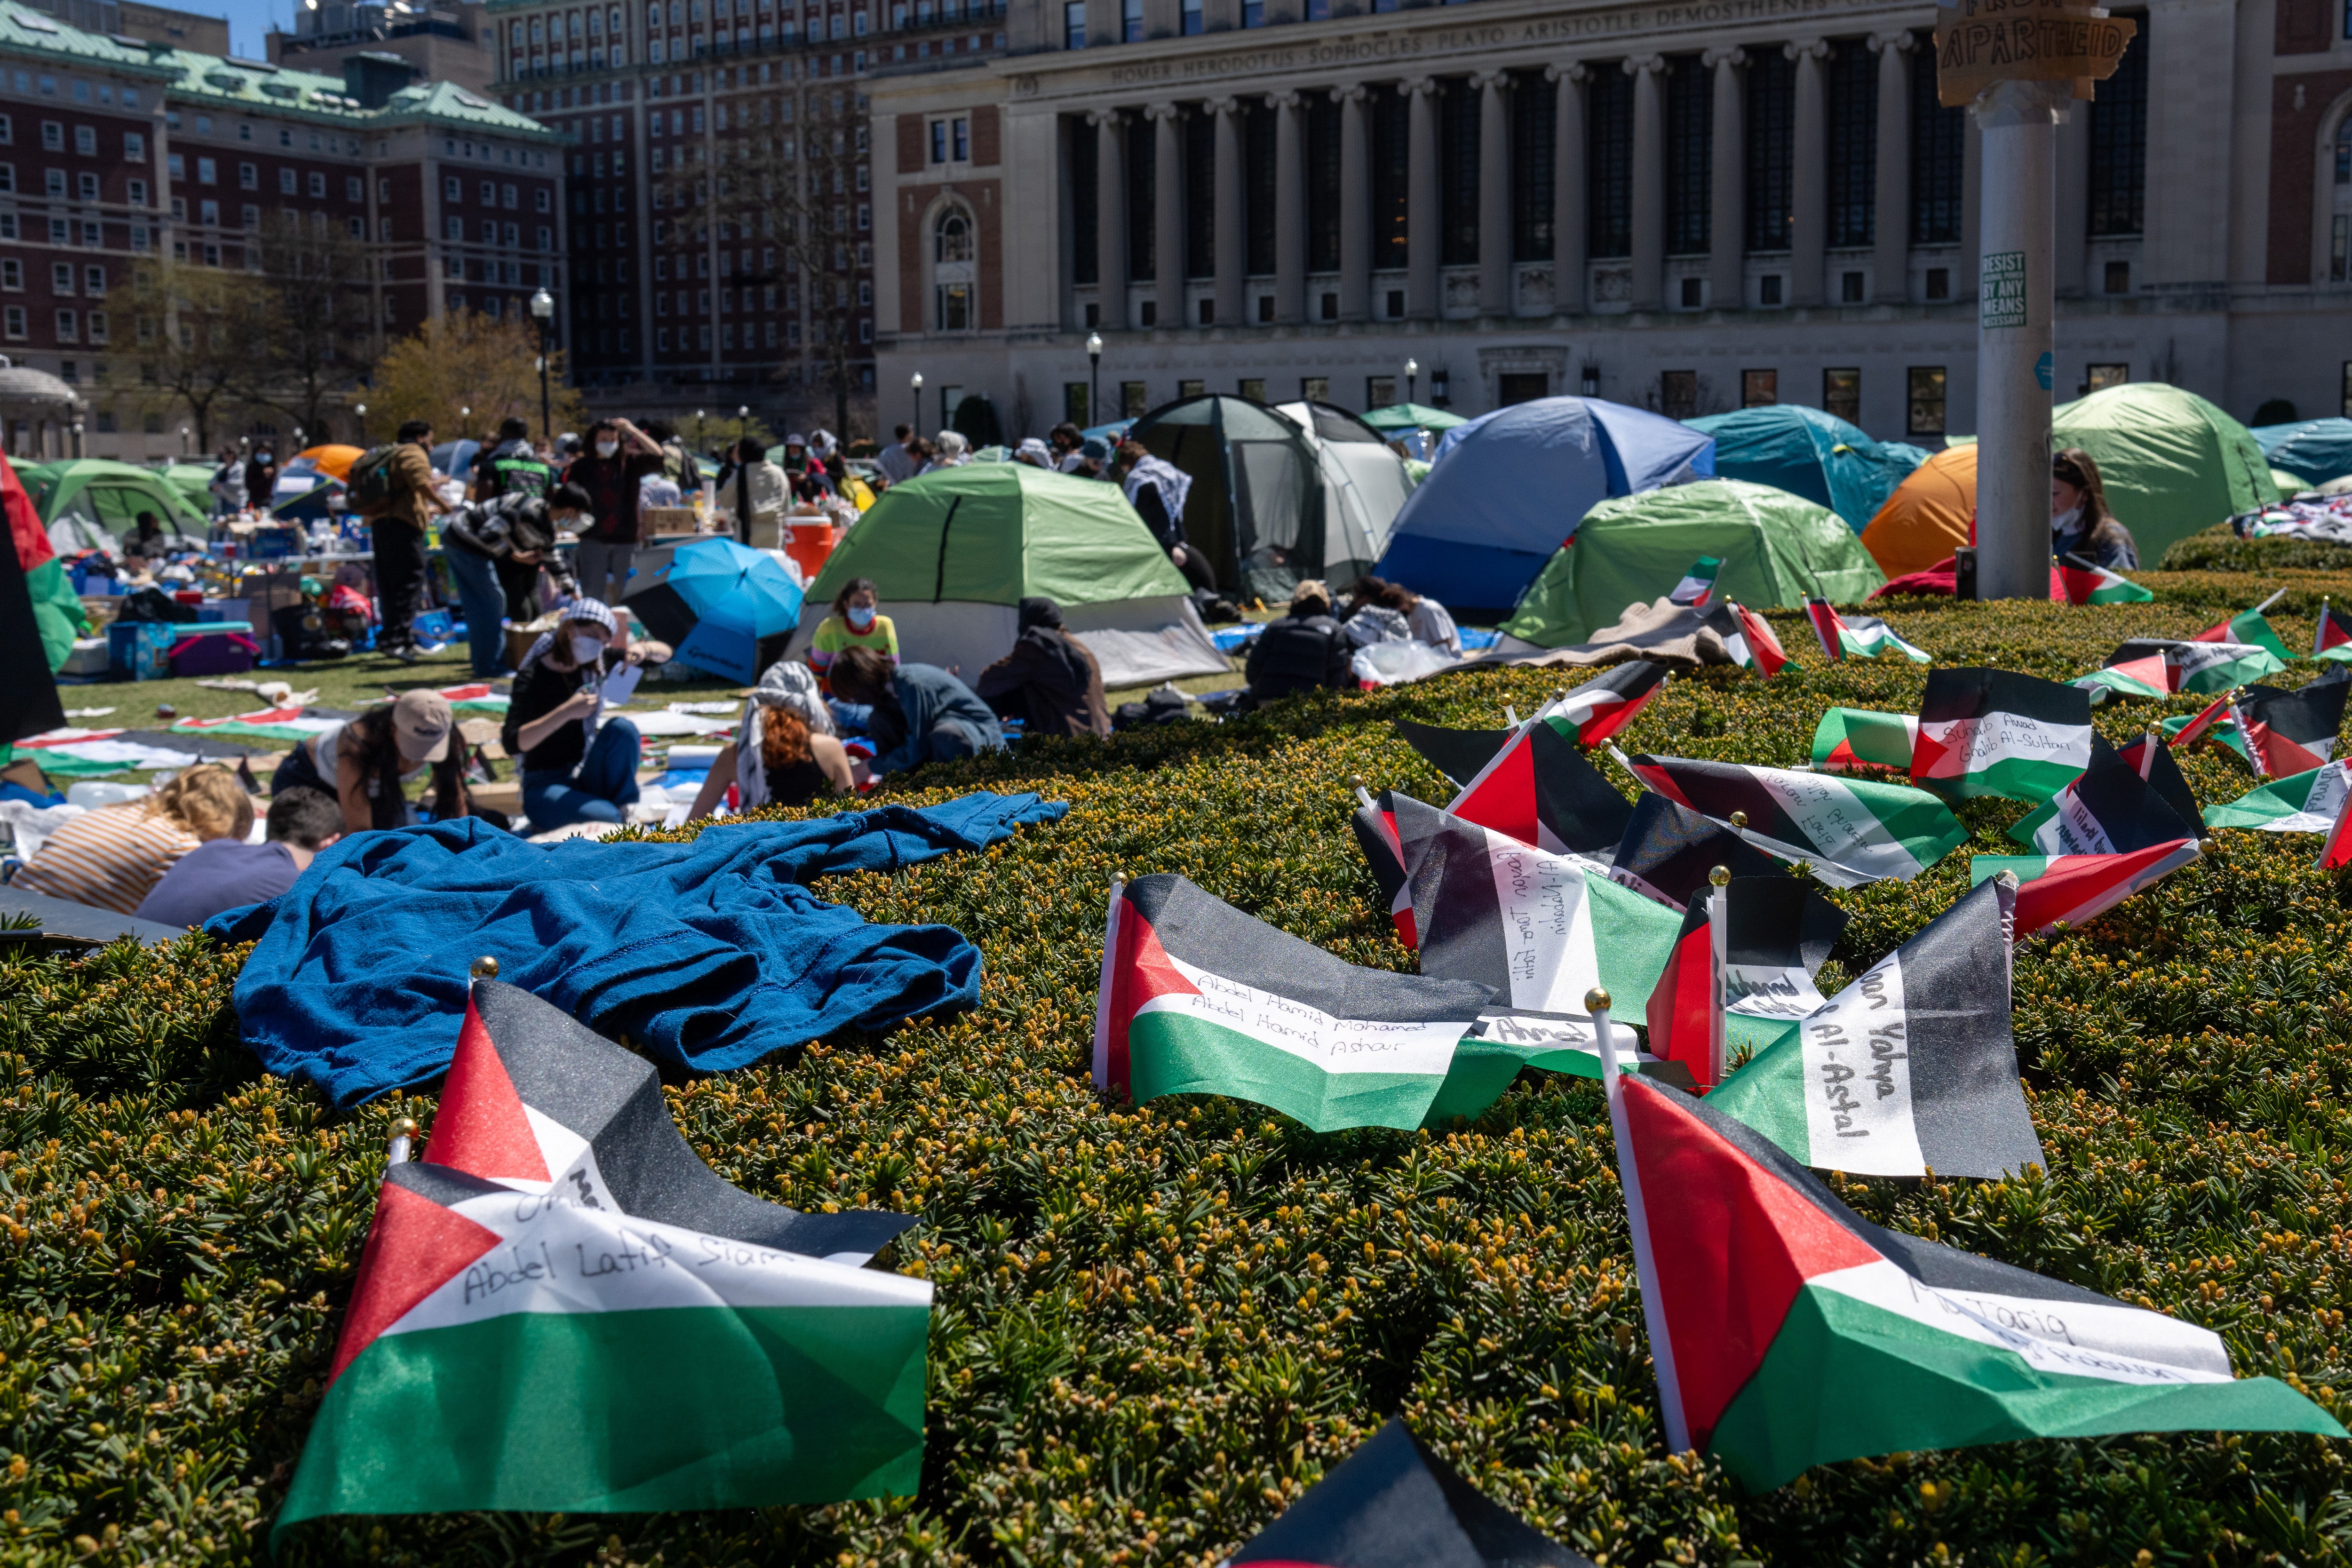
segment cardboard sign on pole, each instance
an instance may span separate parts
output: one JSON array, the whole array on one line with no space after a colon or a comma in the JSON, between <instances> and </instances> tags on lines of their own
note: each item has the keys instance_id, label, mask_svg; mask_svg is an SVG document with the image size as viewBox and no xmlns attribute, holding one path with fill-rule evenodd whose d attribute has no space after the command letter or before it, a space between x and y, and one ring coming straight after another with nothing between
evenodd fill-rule
<instances>
[{"instance_id":1,"label":"cardboard sign on pole","mask_svg":"<svg viewBox=\"0 0 2352 1568\"><path fill-rule=\"evenodd\" d=\"M2134 21L2108 16L2104 9L2054 0L1960 0L1958 5L1942 7L1935 33L1939 102L1948 108L1966 105L1986 88L2001 81L2068 81L2076 99L2090 100L2094 83L2112 76L2137 26Z\"/></svg>"}]
</instances>

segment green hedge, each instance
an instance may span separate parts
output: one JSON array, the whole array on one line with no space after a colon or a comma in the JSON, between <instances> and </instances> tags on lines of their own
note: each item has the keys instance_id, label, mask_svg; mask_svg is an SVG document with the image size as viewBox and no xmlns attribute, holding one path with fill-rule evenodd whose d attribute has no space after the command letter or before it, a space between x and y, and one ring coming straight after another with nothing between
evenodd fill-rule
<instances>
[{"instance_id":1,"label":"green hedge","mask_svg":"<svg viewBox=\"0 0 2352 1568\"><path fill-rule=\"evenodd\" d=\"M2352 546L2280 536L2249 540L2242 540L2224 523L2179 540L2167 550L2159 565L2168 571L2180 571L2271 574L2287 570L2331 572L2352 570Z\"/></svg>"},{"instance_id":2,"label":"green hedge","mask_svg":"<svg viewBox=\"0 0 2352 1568\"><path fill-rule=\"evenodd\" d=\"M1086 1082L1104 886L1113 869L1172 871L1356 963L1406 968L1346 827L1352 773L1442 803L1445 786L1386 729L1391 717L1486 724L1566 682L1541 671L1461 677L1377 695L1301 699L1251 721L1055 745L925 778L927 801L974 785L1035 788L1073 803L1069 818L984 853L828 886L874 920L952 921L985 949L984 1000L971 1015L790 1050L759 1068L669 1086L686 1135L731 1181L801 1206L881 1205L921 1213L897 1261L938 1283L923 1489L904 1502L685 1516L328 1521L296 1532L290 1562L1212 1564L1393 1413L1402 1413L1481 1489L1604 1563L2341 1563L2352 1556L2344 1447L2305 1437L2183 1436L2010 1445L1828 1466L1761 1498L1663 1446L1606 1120L1593 1085L1530 1074L1481 1121L1442 1134L1311 1134L1251 1105L1201 1099L1106 1110ZM0 960L0 1047L14 1080L0 1116L0 1557L107 1563L255 1560L316 1403L369 1219L388 1123L432 1106L415 1097L342 1116L250 1067L226 1005L237 961L187 941L162 954ZM1872 1218L2195 1319L2226 1336L2241 1373L2280 1375L2350 1418L2344 1310L2352 1300L2350 881L2310 868L2317 838L2224 832L2219 853L2079 932L2020 953L2016 1034L2051 1172L2011 1183L1843 1184ZM1805 668L1769 681L1719 668L1676 680L1623 736L1628 748L1779 763L1799 761L1825 707L1915 708L1924 674L1896 660L1825 667L1795 616L1777 623ZM2187 635L2259 596L2245 576L2159 576L2153 606L1898 606L1895 624L1941 658L2071 677L2130 635ZM1838 895L1855 916L1832 964L1850 974L1916 931L1967 887L1966 851L1918 879ZM2292 646L2324 593L2352 601L2352 575L2300 574L2277 622ZM2208 751L2186 764L2207 801L2249 787L2236 764ZM1961 813L1986 853L2021 806L1977 801ZM2117 740L2146 721L2142 707L2101 719Z\"/></svg>"}]
</instances>

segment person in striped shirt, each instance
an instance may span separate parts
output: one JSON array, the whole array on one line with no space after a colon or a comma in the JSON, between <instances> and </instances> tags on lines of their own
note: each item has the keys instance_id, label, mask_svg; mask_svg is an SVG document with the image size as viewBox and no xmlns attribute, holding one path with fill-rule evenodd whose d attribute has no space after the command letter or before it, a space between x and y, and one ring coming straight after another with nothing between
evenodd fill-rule
<instances>
[{"instance_id":1,"label":"person in striped shirt","mask_svg":"<svg viewBox=\"0 0 2352 1568\"><path fill-rule=\"evenodd\" d=\"M146 798L87 812L62 826L16 875L12 888L131 916L173 865L201 843L219 838L248 837L255 819L251 802L233 772L216 764L202 764L187 769Z\"/></svg>"}]
</instances>

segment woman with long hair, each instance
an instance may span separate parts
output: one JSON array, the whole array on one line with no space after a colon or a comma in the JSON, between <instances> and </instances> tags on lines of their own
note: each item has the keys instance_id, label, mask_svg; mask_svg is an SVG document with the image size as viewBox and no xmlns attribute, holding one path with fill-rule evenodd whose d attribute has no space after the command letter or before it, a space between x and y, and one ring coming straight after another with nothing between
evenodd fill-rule
<instances>
[{"instance_id":1,"label":"woman with long hair","mask_svg":"<svg viewBox=\"0 0 2352 1568\"><path fill-rule=\"evenodd\" d=\"M20 890L131 915L172 867L201 844L221 838L245 838L255 822L252 804L233 772L215 764L200 764L185 770L142 799L91 810L71 820L47 839L38 853L18 871L11 885Z\"/></svg>"},{"instance_id":2,"label":"woman with long hair","mask_svg":"<svg viewBox=\"0 0 2352 1568\"><path fill-rule=\"evenodd\" d=\"M276 769L270 788L273 795L296 787L317 788L335 796L341 805L346 833L400 827L415 819L405 791L408 783L428 773L427 798L436 821L468 816L472 806L465 787L463 750L453 743L455 720L447 700L431 690L408 691L394 703L380 706L300 742Z\"/></svg>"},{"instance_id":3,"label":"woman with long hair","mask_svg":"<svg viewBox=\"0 0 2352 1568\"><path fill-rule=\"evenodd\" d=\"M2079 447L2066 447L2053 453L2052 525L2053 555L2076 554L2101 567L2118 572L2139 569L2135 539L2107 506L2098 466L2090 454Z\"/></svg>"},{"instance_id":4,"label":"woman with long hair","mask_svg":"<svg viewBox=\"0 0 2352 1568\"><path fill-rule=\"evenodd\" d=\"M738 810L746 812L767 806L799 806L855 788L856 769L834 731L834 721L809 670L799 663L780 661L767 671L747 704L735 738L720 750L690 811L689 821L707 817L718 808L730 784L738 787Z\"/></svg>"}]
</instances>

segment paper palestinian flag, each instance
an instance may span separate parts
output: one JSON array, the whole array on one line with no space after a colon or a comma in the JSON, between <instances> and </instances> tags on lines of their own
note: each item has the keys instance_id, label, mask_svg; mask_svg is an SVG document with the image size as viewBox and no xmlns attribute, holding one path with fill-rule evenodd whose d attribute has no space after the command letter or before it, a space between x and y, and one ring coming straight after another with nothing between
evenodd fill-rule
<instances>
[{"instance_id":1,"label":"paper palestinian flag","mask_svg":"<svg viewBox=\"0 0 2352 1568\"><path fill-rule=\"evenodd\" d=\"M2196 714L2188 718L2164 721L2161 726L2173 747L2187 751L2207 738L2226 742L2243 756L2243 742L2240 737L2233 714L2237 694L2234 690L2224 693Z\"/></svg>"},{"instance_id":2,"label":"paper palestinian flag","mask_svg":"<svg viewBox=\"0 0 2352 1568\"><path fill-rule=\"evenodd\" d=\"M2020 939L2042 933L2062 920L2070 926L2080 926L2154 882L2200 858L2197 840L2183 839L2116 855L2025 856L1976 856L1970 860L1971 885L1981 884L2005 871L2019 879L2014 928Z\"/></svg>"},{"instance_id":3,"label":"paper palestinian flag","mask_svg":"<svg viewBox=\"0 0 2352 1568\"><path fill-rule=\"evenodd\" d=\"M2336 820L2329 829L2315 864L2321 869L2340 869L2352 865L2352 798L2347 798L2347 805L2339 807Z\"/></svg>"},{"instance_id":4,"label":"paper palestinian flag","mask_svg":"<svg viewBox=\"0 0 2352 1568\"><path fill-rule=\"evenodd\" d=\"M1669 595L1671 604L1696 608L1706 608L1710 602L1722 563L1719 558L1702 556L1685 574Z\"/></svg>"},{"instance_id":5,"label":"paper palestinian flag","mask_svg":"<svg viewBox=\"0 0 2352 1568\"><path fill-rule=\"evenodd\" d=\"M1268 1106L1321 1131L1364 1125L1412 1130L1421 1124L1454 1064L1456 1046L1494 1004L1495 989L1486 984L1360 968L1235 910L1180 876L1154 875L1122 884L1112 892L1094 1047L1094 1082L1105 1094L1128 1094L1138 1103L1172 1093L1214 1093Z\"/></svg>"},{"instance_id":6,"label":"paper palestinian flag","mask_svg":"<svg viewBox=\"0 0 2352 1568\"><path fill-rule=\"evenodd\" d=\"M1715 604L1702 623L1721 637L1734 665L1757 670L1769 679L1790 661L1768 621L1732 600Z\"/></svg>"},{"instance_id":7,"label":"paper palestinian flag","mask_svg":"<svg viewBox=\"0 0 2352 1568\"><path fill-rule=\"evenodd\" d=\"M0 553L0 666L12 673L0 700L0 760L5 760L11 742L65 727L66 721L52 674L68 656L87 617L33 503L4 454L0 456L0 512L5 512L6 553Z\"/></svg>"},{"instance_id":8,"label":"paper palestinian flag","mask_svg":"<svg viewBox=\"0 0 2352 1568\"><path fill-rule=\"evenodd\" d=\"M1990 1259L1875 1226L1855 1215L1771 1140L1724 1112L1724 1089L1701 1100L1640 1078L1603 1071L1668 1450L1708 1453L1752 1493L1776 1489L1812 1465L1872 1455L2048 1436L2084 1436L2140 1431L2284 1430L2341 1436L2344 1428L2315 1405L2273 1379L2234 1380L2223 1342L2210 1331Z\"/></svg>"},{"instance_id":9,"label":"paper palestinian flag","mask_svg":"<svg viewBox=\"0 0 2352 1568\"><path fill-rule=\"evenodd\" d=\"M1775 1042L1800 1020L1824 1005L1814 980L1847 923L1847 916L1803 882L1786 875L1733 879L1692 899L1664 971L1651 994L1646 1009L1650 1050L1661 1058L1684 1064L1702 1090L1722 1081L1733 1053L1742 1047L1752 1053Z\"/></svg>"},{"instance_id":10,"label":"paper palestinian flag","mask_svg":"<svg viewBox=\"0 0 2352 1568\"><path fill-rule=\"evenodd\" d=\"M1445 807L1448 813L1550 852L1606 853L1621 840L1631 816L1631 805L1582 754L1571 720L1539 715L1524 725Z\"/></svg>"},{"instance_id":11,"label":"paper palestinian flag","mask_svg":"<svg viewBox=\"0 0 2352 1568\"><path fill-rule=\"evenodd\" d=\"M2242 614L2196 635L2191 641L2258 647L2269 652L2284 664L2294 657L2271 626L2263 611L2280 595L2274 595L2263 606Z\"/></svg>"},{"instance_id":12,"label":"paper palestinian flag","mask_svg":"<svg viewBox=\"0 0 2352 1568\"><path fill-rule=\"evenodd\" d=\"M2021 1090L2011 1026L2010 921L2014 888L1997 880L1979 887L1737 1071L1712 1096L1720 1110L1750 1125L1805 1164L1858 1174L1915 1177L1929 1168L1944 1175L1989 1178L2015 1173L2044 1159Z\"/></svg>"},{"instance_id":13,"label":"paper palestinian flag","mask_svg":"<svg viewBox=\"0 0 2352 1568\"><path fill-rule=\"evenodd\" d=\"M1418 935L1413 921L1406 860L1398 836L1395 816L1397 802L1411 798L1385 791L1377 802L1365 791L1359 789L1360 807L1351 818L1351 828L1372 873L1401 942L1409 949L1417 946Z\"/></svg>"},{"instance_id":14,"label":"paper palestinian flag","mask_svg":"<svg viewBox=\"0 0 2352 1568\"><path fill-rule=\"evenodd\" d=\"M1706 889L1710 871L1720 865L1737 878L1783 876L1781 865L1728 828L1657 793L1645 790L1634 805L1631 819L1616 850L1610 874L1614 881L1680 913L1695 895Z\"/></svg>"},{"instance_id":15,"label":"paper palestinian flag","mask_svg":"<svg viewBox=\"0 0 2352 1568\"><path fill-rule=\"evenodd\" d=\"M2326 832L2334 825L2352 787L2352 762L2337 761L2310 772L2270 782L2229 803L2205 808L2203 818L2208 826L2247 828L2273 832Z\"/></svg>"},{"instance_id":16,"label":"paper palestinian flag","mask_svg":"<svg viewBox=\"0 0 2352 1568\"><path fill-rule=\"evenodd\" d=\"M2187 826L2194 829L2202 819L2200 805L2174 757L2173 749L2159 737L2144 736L2118 749L2119 758L2141 776Z\"/></svg>"},{"instance_id":17,"label":"paper palestinian flag","mask_svg":"<svg viewBox=\"0 0 2352 1568\"><path fill-rule=\"evenodd\" d=\"M2060 556L2054 573L2066 603L2075 605L2150 602L2155 596L2151 591L2080 555L2072 552Z\"/></svg>"},{"instance_id":18,"label":"paper palestinian flag","mask_svg":"<svg viewBox=\"0 0 2352 1568\"><path fill-rule=\"evenodd\" d=\"M1538 715L1538 722L1566 726L1582 746L1600 746L1616 734L1663 689L1670 672L1664 666L1636 658L1612 668L1601 675L1561 695Z\"/></svg>"},{"instance_id":19,"label":"paper palestinian flag","mask_svg":"<svg viewBox=\"0 0 2352 1568\"><path fill-rule=\"evenodd\" d=\"M2075 679L2072 684L2086 690L2094 705L2108 699L2161 700L2173 694L2176 672L2160 649L2112 658L2107 666Z\"/></svg>"},{"instance_id":20,"label":"paper palestinian flag","mask_svg":"<svg viewBox=\"0 0 2352 1568\"><path fill-rule=\"evenodd\" d=\"M1635 1006L1650 995L1675 938L1676 917L1658 904L1611 880L1605 865L1584 858L1554 855L1403 797L1392 797L1402 858L1410 869L1412 910L1423 976L1476 983L1493 989L1496 1005L1517 1011L1567 1013L1580 1009L1584 994L1597 984Z\"/></svg>"},{"instance_id":21,"label":"paper palestinian flag","mask_svg":"<svg viewBox=\"0 0 2352 1568\"><path fill-rule=\"evenodd\" d=\"M1873 658L1890 649L1916 663L1932 663L1932 656L1904 639L1878 616L1840 614L1823 598L1807 597L1805 608L1825 654L1834 661L1849 658Z\"/></svg>"},{"instance_id":22,"label":"paper palestinian flag","mask_svg":"<svg viewBox=\"0 0 2352 1568\"><path fill-rule=\"evenodd\" d=\"M2352 695L2352 680L2323 678L2294 691L2259 686L2246 689L2236 702L2233 714L2245 756L2261 777L2285 777L2323 765L2332 758L2341 726L2347 695ZM2352 678L2352 670L2337 665L2330 674Z\"/></svg>"},{"instance_id":23,"label":"paper palestinian flag","mask_svg":"<svg viewBox=\"0 0 2352 1568\"><path fill-rule=\"evenodd\" d=\"M2042 806L2022 817L2007 831L2009 838L2046 856L2107 855L2129 852L2196 837L2194 821L2184 821L2162 795L2104 738L2094 735L2091 766Z\"/></svg>"},{"instance_id":24,"label":"paper palestinian flag","mask_svg":"<svg viewBox=\"0 0 2352 1568\"><path fill-rule=\"evenodd\" d=\"M2215 694L2285 668L2285 661L2269 648L2256 645L2199 640L2137 639L2121 644L2105 663L2109 671L2126 668L2146 671L2149 658L2161 658L2166 673L2167 693Z\"/></svg>"},{"instance_id":25,"label":"paper palestinian flag","mask_svg":"<svg viewBox=\"0 0 2352 1568\"><path fill-rule=\"evenodd\" d=\"M1588 1559L1556 1543L1479 1492L1417 1439L1401 1420L1391 1419L1229 1560L1233 1565L1263 1564L1269 1568L1593 1568Z\"/></svg>"},{"instance_id":26,"label":"paper palestinian flag","mask_svg":"<svg viewBox=\"0 0 2352 1568\"><path fill-rule=\"evenodd\" d=\"M1910 773L1914 782L1952 799L1988 795L2035 803L2045 801L2083 772L2090 761L2092 731L2087 694L2077 689L2014 672L1983 668L1935 669L1927 677Z\"/></svg>"},{"instance_id":27,"label":"paper palestinian flag","mask_svg":"<svg viewBox=\"0 0 2352 1568\"><path fill-rule=\"evenodd\" d=\"M1467 781L1475 777L1517 733L1517 728L1489 731L1469 731L1441 728L1402 720L1392 721L1396 734L1435 768L1458 790Z\"/></svg>"},{"instance_id":28,"label":"paper palestinian flag","mask_svg":"<svg viewBox=\"0 0 2352 1568\"><path fill-rule=\"evenodd\" d=\"M275 1530L317 1516L505 1510L598 1513L761 1507L913 1494L919 1479L931 1286L922 1280L818 1258L777 1242L812 1220L727 1184L694 1157L667 1120L652 1068L523 992L478 984L425 1163L396 1163L387 1171L325 1393ZM586 1140L556 1118L592 1119L619 1106L605 1132ZM552 1087L534 1081L549 1063L569 1065Z\"/></svg>"},{"instance_id":29,"label":"paper palestinian flag","mask_svg":"<svg viewBox=\"0 0 2352 1568\"><path fill-rule=\"evenodd\" d=\"M1815 770L1840 773L1887 772L1909 774L1920 721L1916 716L1837 707L1828 710L1817 725L1811 745L1811 760Z\"/></svg>"},{"instance_id":30,"label":"paper palestinian flag","mask_svg":"<svg viewBox=\"0 0 2352 1568\"><path fill-rule=\"evenodd\" d=\"M2352 663L2352 618L2335 609L2324 599L2315 635L2312 658L2342 663Z\"/></svg>"},{"instance_id":31,"label":"paper palestinian flag","mask_svg":"<svg viewBox=\"0 0 2352 1568\"><path fill-rule=\"evenodd\" d=\"M1649 788L1719 823L1744 813L1745 825L1732 825L1749 842L1784 860L1808 862L1830 884L1845 888L1884 879L1909 880L1966 840L1967 833L1944 803L1927 792L1894 784L1724 763L1645 755L1630 758L1626 764Z\"/></svg>"}]
</instances>

